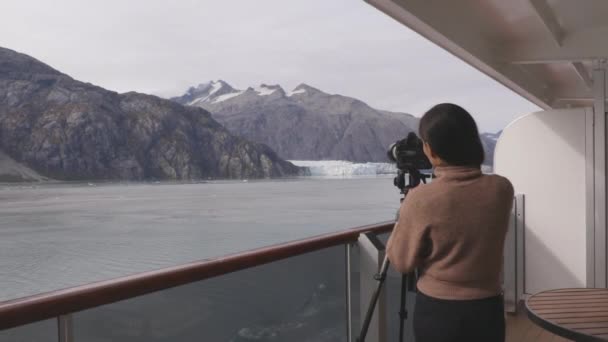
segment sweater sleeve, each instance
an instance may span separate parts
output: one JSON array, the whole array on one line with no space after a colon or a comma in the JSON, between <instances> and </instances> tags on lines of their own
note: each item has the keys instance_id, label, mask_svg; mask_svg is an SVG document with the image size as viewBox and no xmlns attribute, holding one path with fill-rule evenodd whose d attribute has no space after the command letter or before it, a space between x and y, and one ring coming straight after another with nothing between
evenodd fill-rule
<instances>
[{"instance_id":1,"label":"sweater sleeve","mask_svg":"<svg viewBox=\"0 0 608 342\"><path fill-rule=\"evenodd\" d=\"M421 214L417 208L417 202L412 194L409 195L400 207L399 218L387 243L387 254L391 263L396 270L401 273L411 273L415 268L420 266L423 259L422 253L426 250L425 246L428 229L428 223L421 219Z\"/></svg>"}]
</instances>

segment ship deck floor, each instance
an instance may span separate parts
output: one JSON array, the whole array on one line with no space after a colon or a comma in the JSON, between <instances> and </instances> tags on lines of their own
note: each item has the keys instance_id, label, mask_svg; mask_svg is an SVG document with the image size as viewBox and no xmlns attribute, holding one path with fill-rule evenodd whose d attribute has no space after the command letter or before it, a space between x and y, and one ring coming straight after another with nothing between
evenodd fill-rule
<instances>
[{"instance_id":1,"label":"ship deck floor","mask_svg":"<svg viewBox=\"0 0 608 342\"><path fill-rule=\"evenodd\" d=\"M571 341L571 340L555 335L545 330L528 319L522 307L517 314L506 314L506 342L562 342Z\"/></svg>"}]
</instances>

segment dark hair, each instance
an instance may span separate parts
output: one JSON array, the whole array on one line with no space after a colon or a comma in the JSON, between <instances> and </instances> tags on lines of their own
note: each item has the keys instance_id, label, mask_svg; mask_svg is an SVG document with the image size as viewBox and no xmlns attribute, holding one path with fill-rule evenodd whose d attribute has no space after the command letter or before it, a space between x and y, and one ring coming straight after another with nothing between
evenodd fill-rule
<instances>
[{"instance_id":1,"label":"dark hair","mask_svg":"<svg viewBox=\"0 0 608 342\"><path fill-rule=\"evenodd\" d=\"M477 126L472 116L463 108L454 104L444 103L435 106L426 112L420 121L419 128L419 132L422 139L429 144L434 153L448 164L456 166L472 166L479 167L483 162L485 157L482 143L479 134Z\"/></svg>"}]
</instances>

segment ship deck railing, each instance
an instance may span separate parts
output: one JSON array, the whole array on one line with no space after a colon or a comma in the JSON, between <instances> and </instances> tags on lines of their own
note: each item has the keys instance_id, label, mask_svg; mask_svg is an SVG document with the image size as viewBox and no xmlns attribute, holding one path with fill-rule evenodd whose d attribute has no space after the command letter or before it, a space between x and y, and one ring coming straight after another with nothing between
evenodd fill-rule
<instances>
[{"instance_id":1,"label":"ship deck railing","mask_svg":"<svg viewBox=\"0 0 608 342\"><path fill-rule=\"evenodd\" d=\"M361 320L377 283L374 278L384 257L384 244L395 222L383 222L220 257L7 301L0 303L0 342L37 342L216 341L221 342L270 341L355 341L360 329ZM366 341L396 341L399 321L398 308L401 276L391 270L377 305ZM508 341L557 341L556 337L545 333L519 314L507 317ZM406 341L413 341L411 318L406 323ZM408 311L413 309L415 294L408 293Z\"/></svg>"}]
</instances>

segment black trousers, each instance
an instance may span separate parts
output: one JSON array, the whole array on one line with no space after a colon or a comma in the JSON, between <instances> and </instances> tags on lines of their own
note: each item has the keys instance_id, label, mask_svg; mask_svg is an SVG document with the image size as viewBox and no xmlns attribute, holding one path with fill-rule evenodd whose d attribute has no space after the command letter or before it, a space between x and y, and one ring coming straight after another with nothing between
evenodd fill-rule
<instances>
[{"instance_id":1,"label":"black trousers","mask_svg":"<svg viewBox=\"0 0 608 342\"><path fill-rule=\"evenodd\" d=\"M468 341L505 342L505 326L503 297L499 296L477 300L443 300L430 297L418 291L415 307L413 322L416 342L445 342Z\"/></svg>"}]
</instances>

